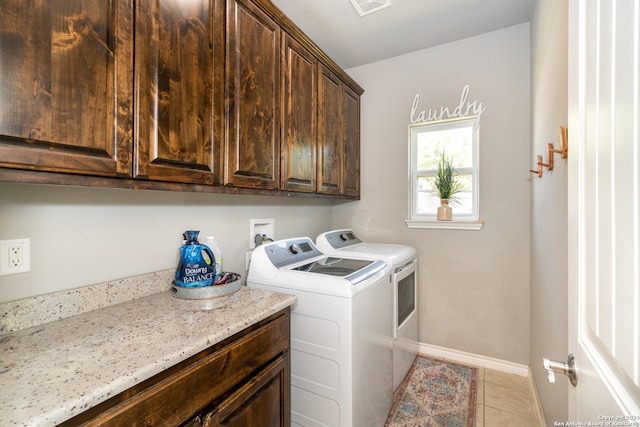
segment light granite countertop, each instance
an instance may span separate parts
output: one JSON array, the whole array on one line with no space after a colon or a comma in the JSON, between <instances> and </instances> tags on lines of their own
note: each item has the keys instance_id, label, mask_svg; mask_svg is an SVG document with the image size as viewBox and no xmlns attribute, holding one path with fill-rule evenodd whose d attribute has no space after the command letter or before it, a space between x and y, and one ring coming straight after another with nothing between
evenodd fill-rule
<instances>
[{"instance_id":1,"label":"light granite countertop","mask_svg":"<svg viewBox=\"0 0 640 427\"><path fill-rule=\"evenodd\" d=\"M228 296L206 300L184 300L173 297L170 291L158 293L21 330L0 335L0 425L52 426L68 419L125 390L261 320L295 303L297 297L242 286L240 290Z\"/></svg>"}]
</instances>

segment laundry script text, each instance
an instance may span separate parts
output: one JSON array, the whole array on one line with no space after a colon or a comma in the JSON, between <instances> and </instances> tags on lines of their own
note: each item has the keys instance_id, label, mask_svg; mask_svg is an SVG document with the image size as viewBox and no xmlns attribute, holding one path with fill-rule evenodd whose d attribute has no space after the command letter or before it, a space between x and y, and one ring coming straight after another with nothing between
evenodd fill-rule
<instances>
[{"instance_id":1,"label":"laundry script text","mask_svg":"<svg viewBox=\"0 0 640 427\"><path fill-rule=\"evenodd\" d=\"M418 112L420 95L416 93L412 106L410 119L411 123L418 123L423 122L438 121L456 118L460 118L475 115L476 118L474 126L478 126L481 116L486 109L481 102L476 101L468 102L467 100L469 92L469 85L465 85L462 91L458 105L451 109L448 107L440 107L440 109L429 109Z\"/></svg>"}]
</instances>

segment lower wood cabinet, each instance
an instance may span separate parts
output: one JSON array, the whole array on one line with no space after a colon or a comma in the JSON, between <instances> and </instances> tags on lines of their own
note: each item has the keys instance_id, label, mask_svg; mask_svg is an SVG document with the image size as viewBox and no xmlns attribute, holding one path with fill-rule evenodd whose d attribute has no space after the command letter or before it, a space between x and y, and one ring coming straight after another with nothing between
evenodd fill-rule
<instances>
[{"instance_id":1,"label":"lower wood cabinet","mask_svg":"<svg viewBox=\"0 0 640 427\"><path fill-rule=\"evenodd\" d=\"M159 374L62 424L64 425L115 426L290 426L290 314L288 308L203 351Z\"/></svg>"},{"instance_id":2,"label":"lower wood cabinet","mask_svg":"<svg viewBox=\"0 0 640 427\"><path fill-rule=\"evenodd\" d=\"M282 398L284 389L289 387L288 368L288 360L284 358L278 358L257 375L243 387L206 413L202 421L202 426L235 426L239 427L254 426L290 426L289 411L285 412Z\"/></svg>"}]
</instances>

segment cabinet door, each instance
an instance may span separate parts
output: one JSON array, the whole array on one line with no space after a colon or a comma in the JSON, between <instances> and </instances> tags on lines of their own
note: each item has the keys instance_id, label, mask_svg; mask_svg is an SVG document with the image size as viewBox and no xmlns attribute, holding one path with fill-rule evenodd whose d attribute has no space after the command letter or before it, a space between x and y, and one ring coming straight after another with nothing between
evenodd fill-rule
<instances>
[{"instance_id":1,"label":"cabinet door","mask_svg":"<svg viewBox=\"0 0 640 427\"><path fill-rule=\"evenodd\" d=\"M203 426L208 427L244 427L249 426L282 427L290 426L290 392L289 353L287 352L266 367L237 391L223 401L209 413L203 417Z\"/></svg>"},{"instance_id":2,"label":"cabinet door","mask_svg":"<svg viewBox=\"0 0 640 427\"><path fill-rule=\"evenodd\" d=\"M358 94L343 82L332 72L321 64L319 83L318 136L318 162L317 167L318 179L317 192L327 194L336 194L359 197L360 188L360 98Z\"/></svg>"},{"instance_id":3,"label":"cabinet door","mask_svg":"<svg viewBox=\"0 0 640 427\"><path fill-rule=\"evenodd\" d=\"M227 96L226 112L228 128L227 135L225 171L225 185L265 189L279 189L280 109L280 50L281 30L273 20L248 0L227 0L226 78Z\"/></svg>"},{"instance_id":4,"label":"cabinet door","mask_svg":"<svg viewBox=\"0 0 640 427\"><path fill-rule=\"evenodd\" d=\"M285 35L283 39L283 53L282 110L281 172L281 189L290 191L311 192L316 192L316 150L317 84L317 60L312 54L289 36Z\"/></svg>"},{"instance_id":5,"label":"cabinet door","mask_svg":"<svg viewBox=\"0 0 640 427\"><path fill-rule=\"evenodd\" d=\"M219 145L222 135L221 111L223 99L222 75L216 80L216 74L223 58L222 43L224 32L217 0L140 0L136 7L136 69L135 76L137 100L136 119L136 158L134 172L136 178L177 182L213 184L219 169L220 151Z\"/></svg>"},{"instance_id":6,"label":"cabinet door","mask_svg":"<svg viewBox=\"0 0 640 427\"><path fill-rule=\"evenodd\" d=\"M318 68L320 73L318 84L319 95L318 104L318 142L317 165L317 192L327 194L341 194L342 154L344 150L343 129L341 114L341 82L337 76L322 65Z\"/></svg>"},{"instance_id":7,"label":"cabinet door","mask_svg":"<svg viewBox=\"0 0 640 427\"><path fill-rule=\"evenodd\" d=\"M0 10L0 166L29 169L109 176L131 176L132 110L133 101L131 78L133 61L132 0L100 1L66 0L53 2L46 0L3 0Z\"/></svg>"},{"instance_id":8,"label":"cabinet door","mask_svg":"<svg viewBox=\"0 0 640 427\"><path fill-rule=\"evenodd\" d=\"M359 197L360 193L360 98L358 94L350 88L343 84L342 91L342 106L344 129L344 142L345 150L343 160L343 185L342 194L355 197Z\"/></svg>"}]
</instances>

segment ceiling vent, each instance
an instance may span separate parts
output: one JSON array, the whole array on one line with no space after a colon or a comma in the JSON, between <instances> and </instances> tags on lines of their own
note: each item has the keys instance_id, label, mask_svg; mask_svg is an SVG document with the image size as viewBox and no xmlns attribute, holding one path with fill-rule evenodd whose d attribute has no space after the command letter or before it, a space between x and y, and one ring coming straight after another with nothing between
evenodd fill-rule
<instances>
[{"instance_id":1,"label":"ceiling vent","mask_svg":"<svg viewBox=\"0 0 640 427\"><path fill-rule=\"evenodd\" d=\"M350 0L360 17L367 15L385 8L391 6L391 0Z\"/></svg>"}]
</instances>

